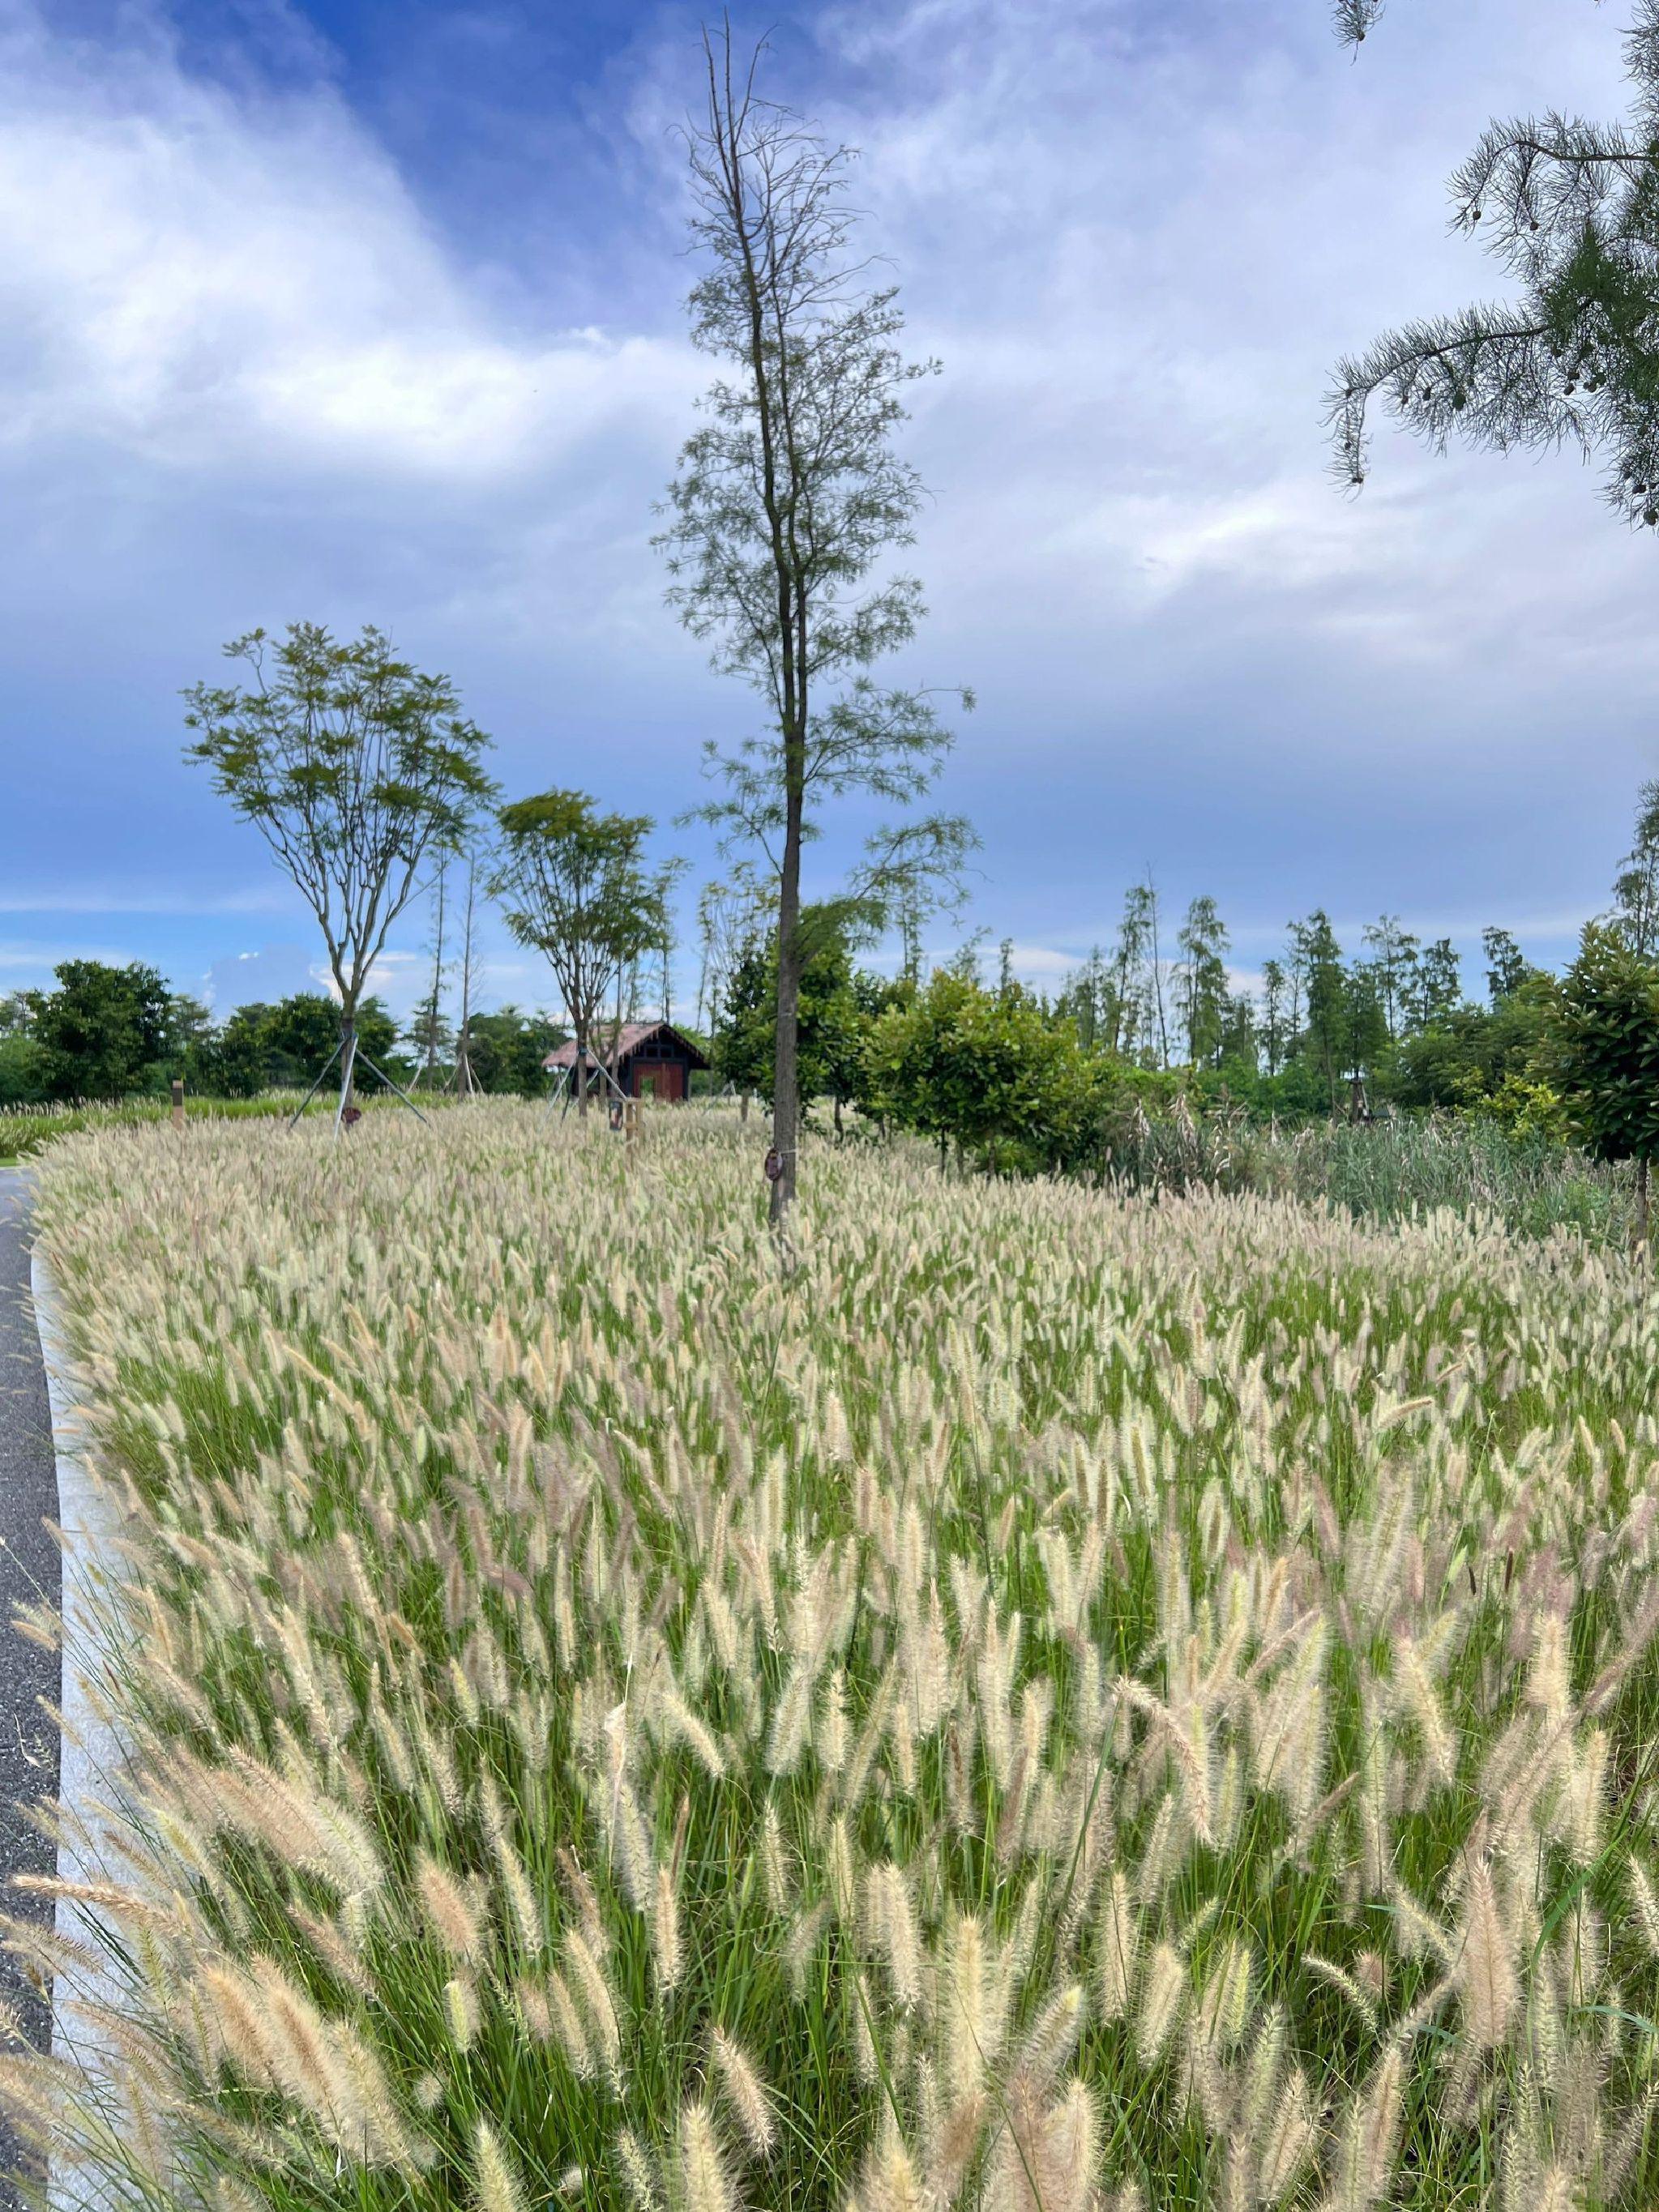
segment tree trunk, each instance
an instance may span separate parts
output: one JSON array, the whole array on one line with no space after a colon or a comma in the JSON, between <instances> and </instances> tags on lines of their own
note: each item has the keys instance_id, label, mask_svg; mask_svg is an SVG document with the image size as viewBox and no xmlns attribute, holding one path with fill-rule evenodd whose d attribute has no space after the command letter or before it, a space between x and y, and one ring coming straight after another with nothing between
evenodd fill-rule
<instances>
[{"instance_id":1,"label":"tree trunk","mask_svg":"<svg viewBox=\"0 0 1659 2212\"><path fill-rule=\"evenodd\" d=\"M343 1121L343 1115L355 1106L355 1061L356 1047L355 1006L343 1010L341 1025L341 1089L337 1116L337 1127Z\"/></svg>"},{"instance_id":2,"label":"tree trunk","mask_svg":"<svg viewBox=\"0 0 1659 2212\"><path fill-rule=\"evenodd\" d=\"M589 1109L587 1069L587 1024L585 1018L579 1018L575 1023L575 1052L573 1074L577 1088L577 1106L579 1117L586 1117Z\"/></svg>"},{"instance_id":3,"label":"tree trunk","mask_svg":"<svg viewBox=\"0 0 1659 2212\"><path fill-rule=\"evenodd\" d=\"M438 1055L437 1033L442 985L446 879L444 868L441 866L437 878L434 953L432 988L428 1012L428 1031L425 1059L419 1074L435 1079Z\"/></svg>"},{"instance_id":4,"label":"tree trunk","mask_svg":"<svg viewBox=\"0 0 1659 2212\"><path fill-rule=\"evenodd\" d=\"M799 1092L799 1011L802 964L799 936L799 882L803 800L799 781L798 746L786 738L787 811L786 832L780 884L778 965L772 1143L780 1158L781 1171L770 1188L769 1218L774 1229L782 1230L796 1196L800 1101Z\"/></svg>"}]
</instances>

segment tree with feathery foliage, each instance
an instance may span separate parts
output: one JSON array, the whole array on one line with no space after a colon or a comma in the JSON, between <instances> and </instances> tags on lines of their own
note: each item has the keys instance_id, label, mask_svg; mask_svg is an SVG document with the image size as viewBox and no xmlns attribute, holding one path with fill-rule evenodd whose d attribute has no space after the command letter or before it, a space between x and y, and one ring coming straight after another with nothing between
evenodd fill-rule
<instances>
[{"instance_id":1,"label":"tree with feathery foliage","mask_svg":"<svg viewBox=\"0 0 1659 2212\"><path fill-rule=\"evenodd\" d=\"M1572 446L1604 464L1608 501L1632 523L1659 526L1659 0L1638 0L1625 46L1633 110L1628 123L1595 124L1558 112L1493 122L1450 180L1454 228L1481 240L1518 288L1512 298L1407 323L1340 364L1328 405L1339 477L1357 488L1366 477L1370 416L1379 406L1438 451L1455 440L1498 453ZM1358 43L1380 14L1380 0L1340 0L1338 33Z\"/></svg>"}]
</instances>

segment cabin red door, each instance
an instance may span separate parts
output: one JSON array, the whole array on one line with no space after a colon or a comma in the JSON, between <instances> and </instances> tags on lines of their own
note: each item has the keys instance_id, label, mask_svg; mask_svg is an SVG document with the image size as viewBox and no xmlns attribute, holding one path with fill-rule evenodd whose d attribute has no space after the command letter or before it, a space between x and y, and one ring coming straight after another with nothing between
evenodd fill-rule
<instances>
[{"instance_id":1,"label":"cabin red door","mask_svg":"<svg viewBox=\"0 0 1659 2212\"><path fill-rule=\"evenodd\" d=\"M634 1086L636 1096L653 1097L659 1101L679 1101L684 1098L684 1069L677 1063L666 1062L650 1066L635 1064Z\"/></svg>"}]
</instances>

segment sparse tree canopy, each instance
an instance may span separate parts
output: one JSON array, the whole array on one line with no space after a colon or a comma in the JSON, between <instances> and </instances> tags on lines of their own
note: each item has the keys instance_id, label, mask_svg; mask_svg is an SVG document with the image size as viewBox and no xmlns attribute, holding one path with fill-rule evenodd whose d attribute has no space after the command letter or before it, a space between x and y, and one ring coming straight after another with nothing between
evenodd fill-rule
<instances>
[{"instance_id":1,"label":"sparse tree canopy","mask_svg":"<svg viewBox=\"0 0 1659 2212\"><path fill-rule=\"evenodd\" d=\"M724 366L705 399L705 423L684 446L660 542L668 555L671 601L692 634L713 643L716 666L751 684L766 704L765 732L709 759L726 790L705 812L728 839L759 845L776 875L779 949L773 1138L784 1167L773 1188L774 1219L781 1219L794 1196L800 1099L797 1068L799 1003L806 947L799 941L801 848L816 833L815 801L854 793L909 804L930 787L951 740L927 693L878 685L870 667L913 638L922 608L915 579L876 572L887 553L910 543L922 488L893 444L909 386L933 365L907 362L896 344L902 324L892 288L875 284L855 245L849 149L829 146L756 90L757 53L746 68L735 60L729 33L707 45L707 109L690 135L695 243L706 264L690 301L693 341ZM971 841L959 819L933 816L876 835L852 893L864 901L897 903L929 872L952 870Z\"/></svg>"},{"instance_id":2,"label":"sparse tree canopy","mask_svg":"<svg viewBox=\"0 0 1659 2212\"><path fill-rule=\"evenodd\" d=\"M187 726L198 733L186 757L204 762L236 811L256 825L318 919L339 1001L348 1085L357 1009L391 929L421 887L426 866L439 851L459 845L472 817L492 787L480 760L489 740L461 714L457 690L447 677L425 675L396 656L384 635L369 627L353 642L342 642L319 624L294 623L276 643L257 629L225 647L227 656L247 664L252 683L222 686L198 684L187 692Z\"/></svg>"},{"instance_id":3,"label":"sparse tree canopy","mask_svg":"<svg viewBox=\"0 0 1659 2212\"><path fill-rule=\"evenodd\" d=\"M1202 894L1192 901L1176 941L1182 957L1176 976L1176 1003L1187 1038L1188 1062L1194 1066L1210 1065L1220 1057L1228 1023L1229 997L1226 958L1230 937L1212 897Z\"/></svg>"},{"instance_id":4,"label":"sparse tree canopy","mask_svg":"<svg viewBox=\"0 0 1659 2212\"><path fill-rule=\"evenodd\" d=\"M1513 996L1532 971L1510 933L1501 927L1492 926L1482 930L1481 939L1485 957L1489 1007L1495 1010Z\"/></svg>"},{"instance_id":5,"label":"sparse tree canopy","mask_svg":"<svg viewBox=\"0 0 1659 2212\"><path fill-rule=\"evenodd\" d=\"M1633 107L1628 124L1597 125L1556 112L1493 123L1450 181L1454 227L1483 243L1516 287L1511 297L1407 324L1339 365L1330 404L1339 475L1357 487L1366 475L1370 416L1379 406L1439 451L1455 438L1493 451L1573 446L1603 462L1607 499L1629 521L1659 525L1659 0L1638 0L1626 46ZM1380 12L1375 0L1343 0L1337 23L1345 36L1360 40Z\"/></svg>"},{"instance_id":6,"label":"sparse tree canopy","mask_svg":"<svg viewBox=\"0 0 1659 2212\"><path fill-rule=\"evenodd\" d=\"M577 1043L579 1109L587 1110L586 1069L593 1032L620 975L660 942L665 925L658 883L646 869L643 845L653 825L648 817L601 812L585 793L556 789L508 805L500 813L501 845L491 890L502 901L507 926L520 941L544 951L553 969Z\"/></svg>"}]
</instances>

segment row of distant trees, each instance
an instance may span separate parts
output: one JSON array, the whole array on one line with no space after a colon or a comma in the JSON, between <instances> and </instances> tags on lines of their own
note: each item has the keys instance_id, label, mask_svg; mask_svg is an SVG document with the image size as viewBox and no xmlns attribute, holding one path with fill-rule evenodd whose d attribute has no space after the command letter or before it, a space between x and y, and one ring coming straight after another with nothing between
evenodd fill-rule
<instances>
[{"instance_id":1,"label":"row of distant trees","mask_svg":"<svg viewBox=\"0 0 1659 2212\"><path fill-rule=\"evenodd\" d=\"M1359 1120L1434 1109L1496 1121L1519 1136L1578 1139L1607 1157L1646 1162L1659 1148L1659 783L1642 790L1633 848L1618 868L1611 909L1585 930L1577 957L1564 977L1534 966L1503 927L1483 932L1481 970L1472 992L1449 940L1422 944L1390 915L1365 928L1348 956L1322 910L1290 926L1285 951L1247 991L1231 983L1226 932L1212 899L1194 900L1165 958L1156 894L1149 884L1131 890L1115 945L1091 954L1051 997L1019 983L1006 942L992 975L975 939L927 976L909 951L896 975L860 964L860 917L841 904L805 908L800 925L807 951L799 1000L799 1071L804 1097L824 1101L837 1133L855 1108L864 1123L908 1128L990 1170L1058 1171L1105 1166L1133 1117L1184 1107L1297 1121L1334 1114ZM719 965L712 1051L718 1078L739 1093L770 1099L775 1069L775 939L758 921Z\"/></svg>"},{"instance_id":2,"label":"row of distant trees","mask_svg":"<svg viewBox=\"0 0 1659 2212\"><path fill-rule=\"evenodd\" d=\"M1269 975L1257 991L1218 994L1213 1026L1190 1003L1179 970L1166 977L1167 1018L1136 1024L1124 1015L1121 964L1094 955L1051 996L1024 986L1012 973L1012 946L1003 945L993 972L973 940L928 975L908 966L888 975L860 963L855 933L835 908L806 908L802 918L809 945L799 1000L799 1063L803 1097L823 1102L837 1133L854 1108L865 1120L911 1128L989 1166L1063 1168L1097 1159L1105 1127L1133 1105L1154 1113L1176 1099L1290 1121L1442 1108L1518 1116L1529 1105L1534 1124L1565 1134L1565 1121L1530 1076L1558 988L1556 979L1527 963L1502 931L1489 932L1486 995L1477 1002L1463 995L1455 953L1435 962L1436 994L1398 1007L1391 1031L1373 950L1346 961L1324 915L1293 926L1292 945L1309 947L1305 966L1285 982ZM775 1057L775 939L758 930L729 969L711 1043L717 1079L739 1094L771 1099ZM1395 926L1385 934L1395 951L1411 942Z\"/></svg>"},{"instance_id":3,"label":"row of distant trees","mask_svg":"<svg viewBox=\"0 0 1659 2212\"><path fill-rule=\"evenodd\" d=\"M249 1098L268 1091L307 1086L339 1041L340 1008L324 992L299 993L276 1002L245 1004L217 1021L201 1001L171 989L157 970L143 964L76 960L60 964L51 991L23 991L0 1000L0 1106L159 1094L180 1076L192 1091L220 1097ZM508 1006L471 1013L469 1024L471 1088L484 1092L533 1095L546 1086L543 1060L569 1032L546 1016ZM361 1000L356 1016L366 1054L399 1081L416 1086L454 1082L455 1059L434 1057L422 1012L402 1032L383 1002L372 996Z\"/></svg>"}]
</instances>

